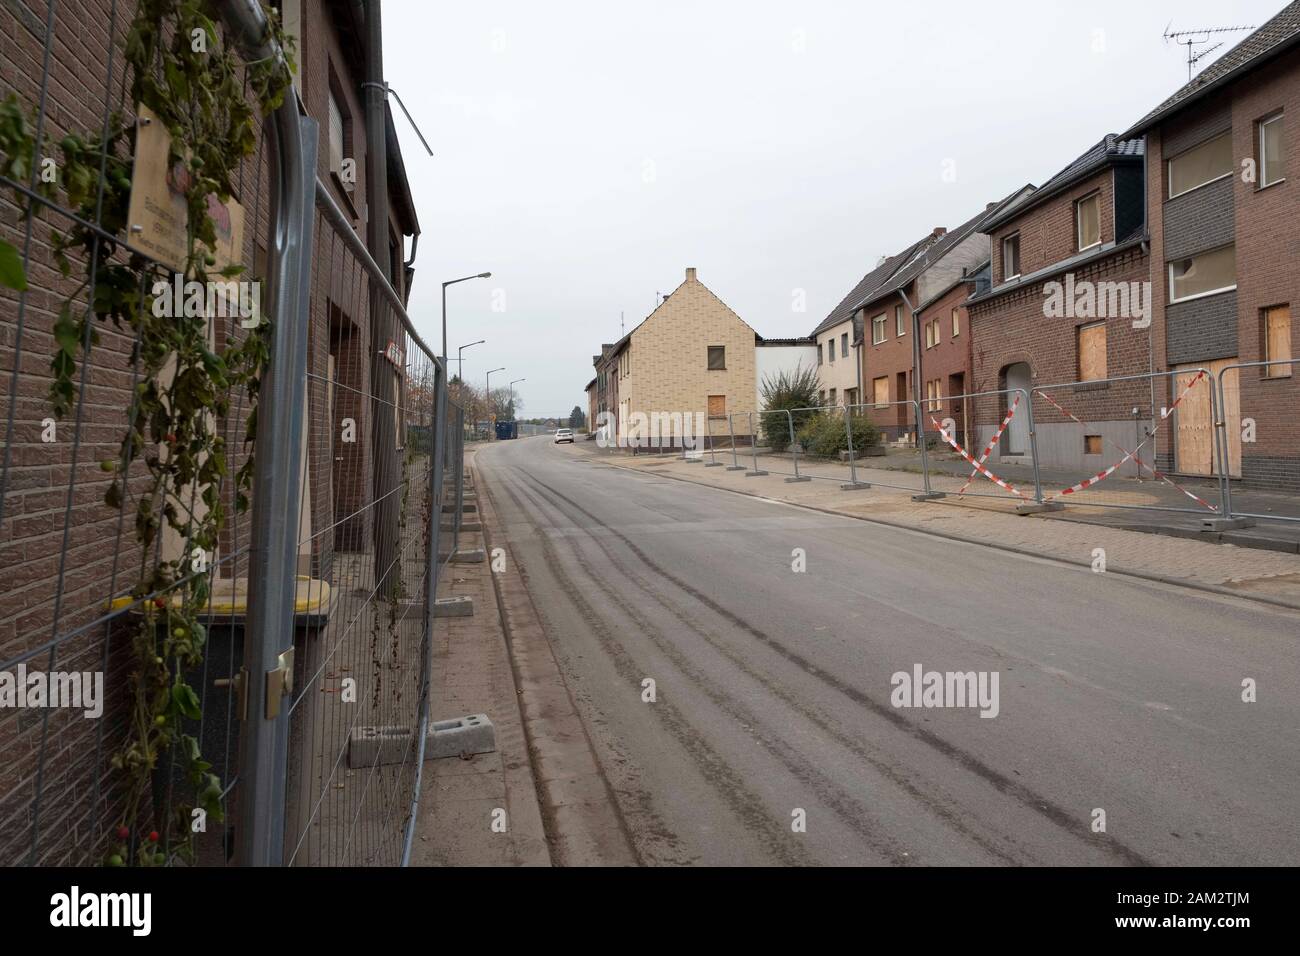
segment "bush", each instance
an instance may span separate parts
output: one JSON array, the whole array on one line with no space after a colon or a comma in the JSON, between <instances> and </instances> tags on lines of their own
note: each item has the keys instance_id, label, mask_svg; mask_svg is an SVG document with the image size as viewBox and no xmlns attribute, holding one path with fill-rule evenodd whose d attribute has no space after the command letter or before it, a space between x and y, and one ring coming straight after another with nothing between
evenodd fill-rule
<instances>
[{"instance_id":1,"label":"bush","mask_svg":"<svg viewBox=\"0 0 1300 956\"><path fill-rule=\"evenodd\" d=\"M843 413L818 413L804 424L797 434L805 454L814 457L837 458L840 452L849 450ZM857 451L879 443L879 430L863 415L854 413L851 417L853 448Z\"/></svg>"},{"instance_id":2,"label":"bush","mask_svg":"<svg viewBox=\"0 0 1300 956\"><path fill-rule=\"evenodd\" d=\"M818 375L815 367L805 368L801 364L791 371L782 371L765 377L761 385L761 394L764 411L759 417L764 442L775 451L782 452L789 447L792 420L796 435L817 412L806 410L818 404Z\"/></svg>"}]
</instances>

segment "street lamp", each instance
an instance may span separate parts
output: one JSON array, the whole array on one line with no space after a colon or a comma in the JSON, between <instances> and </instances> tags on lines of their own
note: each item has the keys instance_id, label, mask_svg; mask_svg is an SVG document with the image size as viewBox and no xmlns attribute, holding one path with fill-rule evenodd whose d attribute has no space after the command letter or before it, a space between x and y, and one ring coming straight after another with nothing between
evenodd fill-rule
<instances>
[{"instance_id":1,"label":"street lamp","mask_svg":"<svg viewBox=\"0 0 1300 956\"><path fill-rule=\"evenodd\" d=\"M513 380L509 383L510 391L510 413L513 420L514 416L514 410L513 385L519 382L527 381L524 377L520 379Z\"/></svg>"},{"instance_id":2,"label":"street lamp","mask_svg":"<svg viewBox=\"0 0 1300 956\"><path fill-rule=\"evenodd\" d=\"M490 380L490 376L493 372L505 370L501 367L487 371L485 378L485 402L490 417L491 415ZM495 423L493 422L490 431L489 440L495 440Z\"/></svg>"},{"instance_id":3,"label":"street lamp","mask_svg":"<svg viewBox=\"0 0 1300 956\"><path fill-rule=\"evenodd\" d=\"M442 282L442 354L445 373L447 362L447 336L446 313L446 291L448 286L473 279L484 278L491 278L491 272L484 272L478 274Z\"/></svg>"},{"instance_id":4,"label":"street lamp","mask_svg":"<svg viewBox=\"0 0 1300 956\"><path fill-rule=\"evenodd\" d=\"M480 340L458 347L458 378L463 384L463 350L478 344L484 344L486 340Z\"/></svg>"}]
</instances>

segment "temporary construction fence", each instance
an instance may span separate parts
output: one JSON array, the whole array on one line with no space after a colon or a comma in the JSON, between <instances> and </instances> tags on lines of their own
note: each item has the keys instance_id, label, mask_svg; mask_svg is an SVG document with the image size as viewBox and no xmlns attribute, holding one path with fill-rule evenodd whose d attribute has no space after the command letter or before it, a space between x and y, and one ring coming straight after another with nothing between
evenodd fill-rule
<instances>
[{"instance_id":1,"label":"temporary construction fence","mask_svg":"<svg viewBox=\"0 0 1300 956\"><path fill-rule=\"evenodd\" d=\"M419 338L402 300L315 172L318 129L291 94L268 117L259 145L237 174L249 234L243 252L263 286L257 320L244 322L211 307L192 318L191 332L209 344L192 364L153 347L138 326L102 322L100 289L59 278L42 237L48 227L82 229L91 274L99 261L126 264L142 291L174 279L173 268L125 241L109 218L90 218L34 185L3 174L0 183L37 210L11 231L30 287L3 299L0 334L4 442L0 489L0 556L7 582L0 600L0 673L75 697L77 707L57 706L49 692L0 710L0 864L397 865L410 859L429 716L435 594L461 526L464 416L447 395L446 363ZM257 2L222 4L225 38L249 62L285 64ZM31 78L38 157L45 139L59 136L50 54L65 27L51 2L43 34L45 74ZM115 2L93 121L131 112L115 47L123 33ZM62 415L51 412L51 345L76 359ZM269 331L261 382L236 374L253 336ZM64 341L59 304L65 297L83 340ZM98 169L133 156L114 156L101 137Z\"/></svg>"},{"instance_id":2,"label":"temporary construction fence","mask_svg":"<svg viewBox=\"0 0 1300 956\"><path fill-rule=\"evenodd\" d=\"M704 442L681 451L682 458L752 475L783 474L787 481L834 481L846 489L878 487L910 492L915 499L996 500L1028 512L1074 506L1184 513L1215 519L1300 520L1300 509L1257 511L1233 506L1233 481L1253 477L1292 494L1300 493L1300 423L1277 397L1297 360L1182 367L1167 371L1067 383L1039 384L900 401L735 413L710 419ZM907 448L888 447L880 439L877 427L882 419L917 422ZM734 437L742 431L759 437L753 445ZM816 442L816 423L832 441ZM959 409L967 421L955 421Z\"/></svg>"}]
</instances>

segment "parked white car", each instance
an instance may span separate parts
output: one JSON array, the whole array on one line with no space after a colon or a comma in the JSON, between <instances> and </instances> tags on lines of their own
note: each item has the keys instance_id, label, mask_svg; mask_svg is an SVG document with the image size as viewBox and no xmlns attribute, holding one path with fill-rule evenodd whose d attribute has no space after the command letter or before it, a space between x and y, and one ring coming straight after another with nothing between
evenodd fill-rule
<instances>
[{"instance_id":1,"label":"parked white car","mask_svg":"<svg viewBox=\"0 0 1300 956\"><path fill-rule=\"evenodd\" d=\"M554 442L556 444L565 442L574 443L574 436L572 428L558 428L555 434Z\"/></svg>"}]
</instances>

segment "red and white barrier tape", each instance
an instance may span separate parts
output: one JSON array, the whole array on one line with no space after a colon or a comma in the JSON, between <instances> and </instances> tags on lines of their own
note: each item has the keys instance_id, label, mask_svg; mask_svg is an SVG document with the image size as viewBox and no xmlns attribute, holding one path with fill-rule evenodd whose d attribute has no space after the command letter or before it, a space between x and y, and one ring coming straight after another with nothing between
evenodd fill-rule
<instances>
[{"instance_id":1,"label":"red and white barrier tape","mask_svg":"<svg viewBox=\"0 0 1300 956\"><path fill-rule=\"evenodd\" d=\"M1144 468L1152 473L1158 479L1163 481L1212 512L1217 513L1219 509L1180 485L1151 465L1147 464L1136 453L1136 449L1130 452L1117 442L1107 437L1107 442L1121 452L1127 455L1131 455L1132 459L1140 468ZM1036 390L1037 394L1041 396L1060 412L1079 425L1086 427L1086 423L1063 407L1044 391Z\"/></svg>"},{"instance_id":2,"label":"red and white barrier tape","mask_svg":"<svg viewBox=\"0 0 1300 956\"><path fill-rule=\"evenodd\" d=\"M1103 471L1045 499L1050 500L1055 497L1073 494L1099 483L1108 477L1134 457L1137 451L1154 438L1160 428L1190 391L1206 373L1202 370L1198 372L1179 396L1168 408L1162 410L1161 420L1144 440L1139 443L1133 451L1125 454L1124 458Z\"/></svg>"},{"instance_id":3,"label":"red and white barrier tape","mask_svg":"<svg viewBox=\"0 0 1300 956\"><path fill-rule=\"evenodd\" d=\"M1016 412L1022 393L1016 392L1012 405L1006 416L980 456L978 463L982 464L987 460L993 449L998 443L1003 433ZM975 478L979 471L973 470L966 482L958 492L958 496L962 496Z\"/></svg>"},{"instance_id":4,"label":"red and white barrier tape","mask_svg":"<svg viewBox=\"0 0 1300 956\"><path fill-rule=\"evenodd\" d=\"M991 472L980 462L973 459L965 449L951 436L943 428L938 421L931 417L932 423L947 443L957 451L959 455L969 463L981 474L1000 487L1025 500L1030 500L1027 496Z\"/></svg>"}]
</instances>

